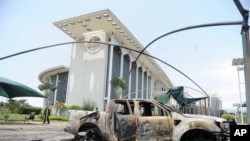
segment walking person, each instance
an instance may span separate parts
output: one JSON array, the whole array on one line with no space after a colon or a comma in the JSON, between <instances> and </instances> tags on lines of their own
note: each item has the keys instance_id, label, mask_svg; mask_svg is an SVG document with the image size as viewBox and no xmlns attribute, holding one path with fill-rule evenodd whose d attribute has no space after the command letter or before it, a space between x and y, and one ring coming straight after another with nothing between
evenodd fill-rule
<instances>
[{"instance_id":1,"label":"walking person","mask_svg":"<svg viewBox=\"0 0 250 141\"><path fill-rule=\"evenodd\" d=\"M48 108L47 107L44 111L44 117L43 124L45 124L46 120L48 124L50 124L49 115L50 117L51 110Z\"/></svg>"}]
</instances>

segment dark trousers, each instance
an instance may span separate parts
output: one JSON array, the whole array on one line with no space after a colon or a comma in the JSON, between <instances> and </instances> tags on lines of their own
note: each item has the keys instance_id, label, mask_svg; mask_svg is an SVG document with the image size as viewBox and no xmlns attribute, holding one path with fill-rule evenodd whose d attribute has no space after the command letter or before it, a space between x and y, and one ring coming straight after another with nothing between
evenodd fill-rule
<instances>
[{"instance_id":1,"label":"dark trousers","mask_svg":"<svg viewBox=\"0 0 250 141\"><path fill-rule=\"evenodd\" d=\"M48 125L50 123L49 118L49 116L47 116L47 121ZM46 121L46 115L44 115L44 119L43 123L45 123Z\"/></svg>"}]
</instances>

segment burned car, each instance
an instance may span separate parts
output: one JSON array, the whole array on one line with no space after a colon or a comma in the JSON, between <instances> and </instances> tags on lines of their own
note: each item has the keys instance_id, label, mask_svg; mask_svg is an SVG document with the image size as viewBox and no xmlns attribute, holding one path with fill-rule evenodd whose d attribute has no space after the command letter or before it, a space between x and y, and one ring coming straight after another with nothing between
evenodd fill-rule
<instances>
[{"instance_id":1,"label":"burned car","mask_svg":"<svg viewBox=\"0 0 250 141\"><path fill-rule=\"evenodd\" d=\"M197 140L201 141L206 140L212 141L229 140L230 130L229 131L230 124L235 124L235 122L228 121L225 119L216 117L200 115L191 115L183 114L170 106L162 104L162 103L154 100L136 99L115 99L109 101L105 112L93 111L84 111L70 110L68 122L64 130L69 133L74 134L76 140L86 140L109 141L145 141L143 140L152 141L190 141Z\"/></svg>"}]
</instances>

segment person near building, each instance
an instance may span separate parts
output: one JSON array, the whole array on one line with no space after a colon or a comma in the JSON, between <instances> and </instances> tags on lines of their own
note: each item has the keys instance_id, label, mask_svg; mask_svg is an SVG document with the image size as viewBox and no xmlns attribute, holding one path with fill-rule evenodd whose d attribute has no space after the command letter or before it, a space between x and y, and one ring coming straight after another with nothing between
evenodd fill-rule
<instances>
[{"instance_id":1,"label":"person near building","mask_svg":"<svg viewBox=\"0 0 250 141\"><path fill-rule=\"evenodd\" d=\"M44 117L43 124L47 123L46 122L46 120L49 125L50 123L49 117L51 113L51 112L50 108L46 108L44 111Z\"/></svg>"}]
</instances>

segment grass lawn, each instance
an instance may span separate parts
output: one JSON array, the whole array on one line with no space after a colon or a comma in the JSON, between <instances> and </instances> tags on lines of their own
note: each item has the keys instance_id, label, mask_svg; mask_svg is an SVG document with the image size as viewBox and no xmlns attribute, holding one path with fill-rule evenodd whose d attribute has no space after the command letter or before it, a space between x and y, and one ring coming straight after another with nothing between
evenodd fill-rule
<instances>
[{"instance_id":1,"label":"grass lawn","mask_svg":"<svg viewBox=\"0 0 250 141\"><path fill-rule=\"evenodd\" d=\"M29 115L27 114L9 114L9 120L11 121L12 120L16 121L23 120L26 118L24 117ZM6 116L2 114L1 116L0 114L0 120L4 120L4 116ZM35 120L41 120L41 119L37 117L38 116L40 115L38 115L35 117Z\"/></svg>"},{"instance_id":2,"label":"grass lawn","mask_svg":"<svg viewBox=\"0 0 250 141\"><path fill-rule=\"evenodd\" d=\"M9 114L9 120L12 121L10 120L15 121L22 121L26 118L24 117L29 115L27 114ZM66 116L58 116L52 115L48 118L50 118L50 120L54 120L67 121L68 117ZM42 121L43 119L43 115L36 115L34 120L37 121ZM0 114L0 120L4 120L4 114Z\"/></svg>"}]
</instances>

